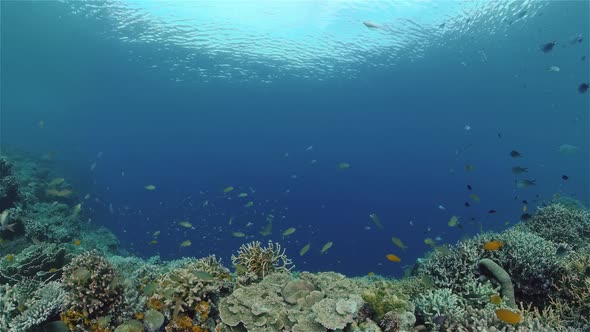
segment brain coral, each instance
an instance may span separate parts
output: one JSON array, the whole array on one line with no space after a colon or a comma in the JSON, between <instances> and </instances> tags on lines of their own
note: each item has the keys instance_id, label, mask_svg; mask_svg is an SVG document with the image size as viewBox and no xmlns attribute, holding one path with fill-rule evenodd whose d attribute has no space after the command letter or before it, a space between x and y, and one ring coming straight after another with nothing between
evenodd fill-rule
<instances>
[{"instance_id":1,"label":"brain coral","mask_svg":"<svg viewBox=\"0 0 590 332\"><path fill-rule=\"evenodd\" d=\"M575 248L586 245L590 239L590 212L585 209L578 208L572 205L568 206L558 203L554 203L539 209L526 224L526 228L547 240L557 243L566 243L571 245Z\"/></svg>"}]
</instances>

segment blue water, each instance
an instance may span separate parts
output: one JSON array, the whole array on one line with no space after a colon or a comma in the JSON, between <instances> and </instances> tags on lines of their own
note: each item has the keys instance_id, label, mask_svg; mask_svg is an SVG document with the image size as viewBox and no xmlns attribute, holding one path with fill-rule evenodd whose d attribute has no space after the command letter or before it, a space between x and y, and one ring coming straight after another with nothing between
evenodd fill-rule
<instances>
[{"instance_id":1,"label":"blue water","mask_svg":"<svg viewBox=\"0 0 590 332\"><path fill-rule=\"evenodd\" d=\"M422 240L441 236L441 245L481 231L500 231L519 221L525 199L529 213L556 193L590 203L590 95L577 92L578 85L589 80L589 4L585 1L539 2L490 15L464 13L443 26L440 21L422 22L419 28L406 25L399 31L371 31L359 22L340 21L369 44L340 45L343 49L359 47L349 58L339 49L311 61L314 53L322 52L321 43L306 48L306 41L287 45L282 56L279 42L272 57L227 47L218 53L199 44L191 47L174 39L183 39L182 29L169 31L134 18L128 29L111 10L91 11L81 3L3 1L2 5L1 148L17 149L41 156L54 151L55 176L62 176L75 185L91 224L108 226L119 238L124 249L143 257L158 255L165 259L216 253L229 265L229 256L243 243L252 240L281 242L299 270L333 270L352 275L375 273L398 276L430 249ZM239 32L239 26L215 25L215 17L200 17L214 42L216 29L224 29L224 36ZM536 186L518 190L510 167L519 165L530 170L518 179L536 179ZM271 235L265 237L259 234L269 213L275 216ZM579 147L573 155L559 154L558 147L564 143ZM541 52L538 46L554 40L558 43L550 54ZM349 7L345 15L376 12L370 8ZM452 215L460 216L462 229L446 226ZM394 246L390 237L400 237L408 247L405 252ZM401 257L401 263L388 262L384 256L392 252ZM384 228L378 228L368 216L376 212ZM145 40L152 29L163 29L153 41ZM297 252L309 242L312 249L302 258ZM254 37L236 37L245 46L256 41ZM318 251L330 240L335 245L323 255ZM189 220L195 229L180 228L178 221ZM297 232L283 239L282 231L294 226ZM510 158L511 149L523 153L522 159ZM469 200L472 192L481 198L480 204ZM300 63L291 50L301 47ZM248 234L245 239L231 236L238 231ZM227 195L222 192L228 185L237 188ZM179 247L183 240L191 240L191 247ZM339 169L340 162L350 163L350 169ZM149 244L158 229L157 245ZM237 198L239 192L248 192L249 198ZM395 7L395 3L382 2L381 7ZM559 66L560 72L547 71L550 66ZM242 206L251 200L255 205L249 208ZM571 42L579 34L582 43ZM151 183L156 190L143 189Z\"/></svg>"}]
</instances>

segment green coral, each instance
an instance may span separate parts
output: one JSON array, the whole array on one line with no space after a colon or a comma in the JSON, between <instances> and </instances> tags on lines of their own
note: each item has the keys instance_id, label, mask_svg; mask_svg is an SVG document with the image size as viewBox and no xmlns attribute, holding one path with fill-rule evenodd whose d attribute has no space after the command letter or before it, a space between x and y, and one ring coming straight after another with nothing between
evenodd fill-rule
<instances>
[{"instance_id":1,"label":"green coral","mask_svg":"<svg viewBox=\"0 0 590 332\"><path fill-rule=\"evenodd\" d=\"M388 312L392 311L399 313L410 311L414 312L414 307L405 293L398 283L391 281L379 280L374 282L362 292L362 298L375 313L375 319L380 322Z\"/></svg>"},{"instance_id":2,"label":"green coral","mask_svg":"<svg viewBox=\"0 0 590 332\"><path fill-rule=\"evenodd\" d=\"M444 323L453 325L465 320L465 304L463 298L452 292L452 290L448 288L440 288L431 290L415 299L414 303L416 307L416 314L426 326L433 329L440 327L439 317L444 317L445 322Z\"/></svg>"}]
</instances>

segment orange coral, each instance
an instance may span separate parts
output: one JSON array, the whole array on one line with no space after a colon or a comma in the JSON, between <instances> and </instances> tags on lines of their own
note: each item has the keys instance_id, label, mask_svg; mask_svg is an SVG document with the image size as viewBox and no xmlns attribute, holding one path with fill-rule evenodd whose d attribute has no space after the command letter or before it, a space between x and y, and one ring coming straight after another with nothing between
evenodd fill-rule
<instances>
[{"instance_id":1,"label":"orange coral","mask_svg":"<svg viewBox=\"0 0 590 332\"><path fill-rule=\"evenodd\" d=\"M164 308L164 304L159 300L154 298L150 298L147 303L147 308L155 310L160 311Z\"/></svg>"},{"instance_id":2,"label":"orange coral","mask_svg":"<svg viewBox=\"0 0 590 332\"><path fill-rule=\"evenodd\" d=\"M60 318L66 325L70 330L73 330L81 324L83 326L89 326L90 324L90 320L89 320L87 315L81 312L72 310L69 310L64 313L60 313Z\"/></svg>"},{"instance_id":3,"label":"orange coral","mask_svg":"<svg viewBox=\"0 0 590 332\"><path fill-rule=\"evenodd\" d=\"M187 316L180 316L170 321L172 322L165 327L166 332L198 332L200 331L195 331L195 326L193 326L191 318Z\"/></svg>"},{"instance_id":4,"label":"orange coral","mask_svg":"<svg viewBox=\"0 0 590 332\"><path fill-rule=\"evenodd\" d=\"M204 322L208 318L210 311L210 304L206 301L200 301L195 308L195 310L199 316L201 322Z\"/></svg>"},{"instance_id":5,"label":"orange coral","mask_svg":"<svg viewBox=\"0 0 590 332\"><path fill-rule=\"evenodd\" d=\"M144 314L140 312L138 313L137 313L134 315L135 319L139 320L143 320L144 318Z\"/></svg>"}]
</instances>

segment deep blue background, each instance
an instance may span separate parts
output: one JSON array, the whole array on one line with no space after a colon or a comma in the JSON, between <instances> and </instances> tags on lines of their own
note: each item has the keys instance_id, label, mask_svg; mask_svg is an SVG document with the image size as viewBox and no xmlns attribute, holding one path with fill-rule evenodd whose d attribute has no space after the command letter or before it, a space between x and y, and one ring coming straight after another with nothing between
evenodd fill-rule
<instances>
[{"instance_id":1,"label":"deep blue background","mask_svg":"<svg viewBox=\"0 0 590 332\"><path fill-rule=\"evenodd\" d=\"M516 222L522 211L521 199L529 200L529 213L542 201L559 192L589 202L589 95L577 93L577 85L588 80L588 38L588 2L549 3L541 15L503 35L449 40L445 45L427 48L423 59L404 59L387 69L360 68L358 79L330 78L323 82L285 77L270 84L218 81L210 83L174 82L164 68L161 72L150 70L140 61L129 61L129 46L99 32L108 31L108 22L69 14L58 3L2 2L2 114L2 144L41 154L55 150L57 173L79 188L80 197L90 192L92 198L84 203L84 213L98 225L105 225L116 233L125 248L141 256L161 255L165 259L216 253L229 265L229 257L245 240L232 237L232 231L243 231L264 242L269 238L282 242L300 270L332 270L357 275L373 272L397 276L428 249L422 239L441 235L444 243L453 243L466 233L504 229L506 221ZM538 186L516 191L511 166L529 167L527 178L536 179ZM249 193L256 206L248 209L241 206L248 200L228 199L221 189L230 185ZM266 239L258 234L269 212L276 216L272 235ZM160 54L157 45L133 45L133 52L157 58ZM556 151L564 143L580 147L576 155L564 156ZM482 200L468 209L462 204L469 200L468 183ZM547 55L539 51L540 44L557 39L556 49ZM451 215L461 216L463 230L446 226ZM409 248L404 253L391 243L392 235L401 238ZM385 255L391 252L403 258L401 264L386 262ZM175 222L190 219L195 230L179 229ZM385 227L378 230L367 215L376 213ZM313 248L301 259L297 251L309 241ZM283 241L281 231L296 226L297 232ZM335 244L325 256L318 251L328 240ZM585 38L581 44L571 45L568 40L579 33ZM162 230L157 245L148 245L155 230ZM525 155L517 161L508 155L514 148ZM478 51L484 49L489 61L482 64ZM340 162L351 163L350 170L337 169ZM193 242L191 248L178 247L187 238ZM547 72L548 66L560 66L560 73ZM155 191L143 190L148 183L158 186ZM230 215L237 217L230 227L227 222ZM474 165L472 173L465 170L466 164ZM204 200L211 202L207 208L200 207ZM457 157L455 151L470 147ZM489 208L499 212L489 216ZM45 128L36 125L43 119ZM571 180L560 179L566 173Z\"/></svg>"}]
</instances>

